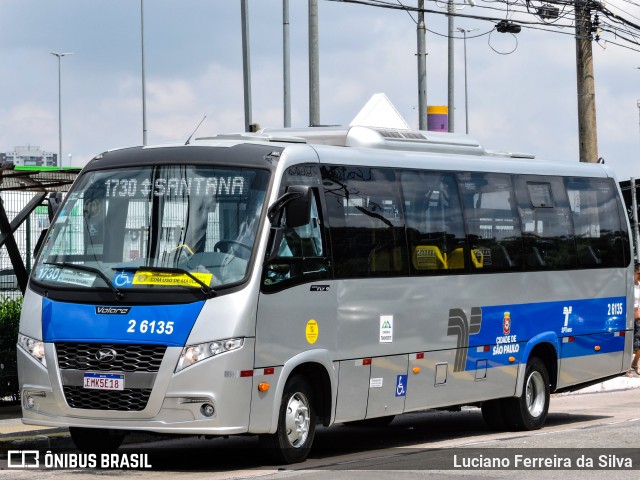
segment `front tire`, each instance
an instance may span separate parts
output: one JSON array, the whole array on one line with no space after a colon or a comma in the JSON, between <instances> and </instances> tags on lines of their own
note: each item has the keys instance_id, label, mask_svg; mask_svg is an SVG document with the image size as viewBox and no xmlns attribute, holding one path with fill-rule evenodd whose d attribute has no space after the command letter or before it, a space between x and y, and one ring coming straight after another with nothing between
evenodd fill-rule
<instances>
[{"instance_id":1,"label":"front tire","mask_svg":"<svg viewBox=\"0 0 640 480\"><path fill-rule=\"evenodd\" d=\"M119 448L123 441L125 436L124 432L113 431L105 429L74 427L69 427L70 434L73 441L76 446L81 452L91 454L113 453Z\"/></svg>"},{"instance_id":2,"label":"front tire","mask_svg":"<svg viewBox=\"0 0 640 480\"><path fill-rule=\"evenodd\" d=\"M299 463L306 459L310 451L315 436L316 414L312 399L312 390L305 377L297 375L289 379L285 385L279 413L277 429L274 434L264 435L260 437L263 447L267 448L271 457L278 463Z\"/></svg>"},{"instance_id":3,"label":"front tire","mask_svg":"<svg viewBox=\"0 0 640 480\"><path fill-rule=\"evenodd\" d=\"M505 399L505 417L509 426L514 430L533 430L540 429L544 424L546 420L548 412L550 399L550 393L549 376L544 363L538 357L532 357L528 363L525 372L525 378L522 395L518 398Z\"/></svg>"}]
</instances>

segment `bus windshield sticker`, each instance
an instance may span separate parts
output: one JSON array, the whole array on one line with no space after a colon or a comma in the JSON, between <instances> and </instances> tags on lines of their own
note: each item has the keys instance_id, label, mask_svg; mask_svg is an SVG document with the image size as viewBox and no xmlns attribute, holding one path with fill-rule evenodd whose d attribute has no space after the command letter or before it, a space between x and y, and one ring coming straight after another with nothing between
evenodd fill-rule
<instances>
[{"instance_id":1,"label":"bus windshield sticker","mask_svg":"<svg viewBox=\"0 0 640 480\"><path fill-rule=\"evenodd\" d=\"M134 285L144 285L183 286L200 288L202 284L200 284L186 274L178 273L158 272L139 270L134 275L132 283ZM207 285L210 285L213 274L207 273L193 272L192 275L200 280Z\"/></svg>"},{"instance_id":2,"label":"bus windshield sticker","mask_svg":"<svg viewBox=\"0 0 640 480\"><path fill-rule=\"evenodd\" d=\"M57 279L57 281L81 286L86 287L91 287L96 279L96 274L85 272L70 270L63 269Z\"/></svg>"}]
</instances>

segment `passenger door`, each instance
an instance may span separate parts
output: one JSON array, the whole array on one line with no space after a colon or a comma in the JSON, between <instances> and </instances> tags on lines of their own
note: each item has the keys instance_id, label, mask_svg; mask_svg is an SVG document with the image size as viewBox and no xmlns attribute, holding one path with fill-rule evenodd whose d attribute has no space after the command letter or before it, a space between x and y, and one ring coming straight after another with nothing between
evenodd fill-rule
<instances>
[{"instance_id":1,"label":"passenger door","mask_svg":"<svg viewBox=\"0 0 640 480\"><path fill-rule=\"evenodd\" d=\"M264 264L261 280L261 290L258 305L256 331L256 368L280 366L296 355L307 350L320 349L335 350L336 292L332 279L331 263L327 245L319 178L316 165L291 167L284 175L280 194L285 193L289 185L306 185L311 186L308 224L294 227L287 226L286 210L277 225L272 226L271 244L277 241L278 245L269 245L269 250L276 250ZM281 230L281 235L276 235L277 228Z\"/></svg>"}]
</instances>

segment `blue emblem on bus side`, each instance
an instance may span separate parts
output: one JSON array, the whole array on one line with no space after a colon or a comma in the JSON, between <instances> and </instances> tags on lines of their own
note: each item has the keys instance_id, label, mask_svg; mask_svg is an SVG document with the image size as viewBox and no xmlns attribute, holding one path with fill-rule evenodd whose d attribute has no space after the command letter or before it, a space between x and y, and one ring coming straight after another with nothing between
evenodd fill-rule
<instances>
[{"instance_id":1,"label":"blue emblem on bus side","mask_svg":"<svg viewBox=\"0 0 640 480\"><path fill-rule=\"evenodd\" d=\"M407 386L408 375L397 375L396 391L395 396L398 397L402 397L406 396Z\"/></svg>"}]
</instances>

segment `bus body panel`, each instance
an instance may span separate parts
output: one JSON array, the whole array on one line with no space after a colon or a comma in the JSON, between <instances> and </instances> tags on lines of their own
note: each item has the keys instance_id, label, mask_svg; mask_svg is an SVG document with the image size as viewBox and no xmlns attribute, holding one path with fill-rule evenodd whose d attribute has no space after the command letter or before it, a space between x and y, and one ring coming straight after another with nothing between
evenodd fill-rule
<instances>
[{"instance_id":1,"label":"bus body panel","mask_svg":"<svg viewBox=\"0 0 640 480\"><path fill-rule=\"evenodd\" d=\"M336 281L319 281L296 286L275 294L260 295L258 304L256 328L256 368L282 365L305 350L324 349L331 352L337 358L341 358L336 353L340 334L339 321L337 315Z\"/></svg>"},{"instance_id":2,"label":"bus body panel","mask_svg":"<svg viewBox=\"0 0 640 480\"><path fill-rule=\"evenodd\" d=\"M304 351L291 358L281 367L276 367L272 369L256 369L257 375L252 395L250 433L275 433L279 417L280 403L287 380L298 372L303 375L309 370L299 370L305 367L318 367L328 376L329 389L325 393L331 406L335 405L338 387L339 365L331 360L334 355L328 350L318 348ZM265 392L258 391L257 384L263 380L269 383L269 389ZM328 423L333 422L333 411L331 411Z\"/></svg>"},{"instance_id":3,"label":"bus body panel","mask_svg":"<svg viewBox=\"0 0 640 480\"><path fill-rule=\"evenodd\" d=\"M335 421L340 422L360 420L365 418L367 410L367 403L370 384L371 372L371 363L363 362L362 358L357 360L352 359L339 362L338 394L335 406Z\"/></svg>"},{"instance_id":4,"label":"bus body panel","mask_svg":"<svg viewBox=\"0 0 640 480\"><path fill-rule=\"evenodd\" d=\"M20 332L31 337L42 340L42 303L43 297L27 287L25 292L22 304L20 323Z\"/></svg>"},{"instance_id":5,"label":"bus body panel","mask_svg":"<svg viewBox=\"0 0 640 480\"><path fill-rule=\"evenodd\" d=\"M246 345L241 349L202 361L174 375L165 374L174 370L181 348L168 348L160 372L165 372L157 377L153 392L145 409L139 412L123 411L112 411L72 408L66 405L59 377L43 385L41 375L39 383L27 382L22 388L47 392L47 396L38 401L38 408L24 410L24 423L54 426L80 426L100 428L119 428L127 430L142 430L167 433L184 433L218 435L242 433L248 430L253 375L241 376L241 367L246 366L247 371L253 372L253 339L246 339ZM211 403L216 413L210 418L204 416L200 410L203 403ZM22 364L31 360L21 351ZM48 344L48 349L53 353L53 346Z\"/></svg>"},{"instance_id":6,"label":"bus body panel","mask_svg":"<svg viewBox=\"0 0 640 480\"><path fill-rule=\"evenodd\" d=\"M369 386L369 392L367 406L366 418L373 418L383 416L400 414L404 412L405 408L405 402L408 385L407 375L408 369L408 355L395 355L391 356L376 357L372 359Z\"/></svg>"}]
</instances>

